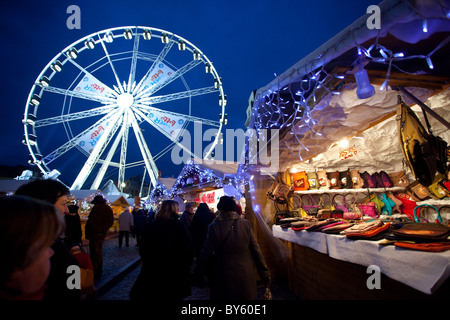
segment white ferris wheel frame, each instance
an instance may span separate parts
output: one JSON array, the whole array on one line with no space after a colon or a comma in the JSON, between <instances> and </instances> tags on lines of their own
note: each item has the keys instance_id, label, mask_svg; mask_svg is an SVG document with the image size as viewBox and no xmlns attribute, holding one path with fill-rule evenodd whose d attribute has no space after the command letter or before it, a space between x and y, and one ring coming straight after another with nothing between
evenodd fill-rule
<instances>
[{"instance_id":1,"label":"white ferris wheel frame","mask_svg":"<svg viewBox=\"0 0 450 320\"><path fill-rule=\"evenodd\" d=\"M158 171L154 158L144 138L137 119L148 123L172 141L172 145L177 145L193 157L210 159L215 146L221 142L221 131L226 122L226 115L225 111L226 101L221 79L213 65L203 52L189 41L173 33L157 28L141 26L127 26L107 29L88 35L69 45L56 55L44 68L35 81L28 96L23 120L24 132L24 143L28 148L30 154L29 163L36 165L45 176L52 171L47 165L74 147L78 138L107 118L114 124L106 128L70 188L74 190L81 189L96 164L102 164L90 189L98 189L108 167L112 165L119 166L118 185L121 190L125 177L125 169L142 163L126 164L126 155L129 128L133 130L138 143L146 170L154 188L157 184ZM217 135L202 156L197 155L150 121L144 111L160 110L154 104L206 94L219 92L220 120L215 121L165 110L165 113L217 127ZM104 65L109 64L114 74L116 83L113 96L105 97L92 96L70 90L50 86L51 80L66 63L70 63L86 74L90 73L75 61L76 55L97 45L102 46L105 56L107 61ZM152 37L161 39L164 47L152 64L163 60L174 44L178 45L178 50L189 50L193 55L193 60L175 71L174 75L169 79L154 86L144 89L143 83L150 75L151 67L139 82L135 81L137 63L139 51L139 42L141 38L149 41ZM39 149L35 128L94 116L105 115L95 123L44 157ZM78 98L101 102L101 106L88 110L37 120L37 108L44 92L52 92L72 98ZM205 71L214 77L214 86L159 96L151 96L154 92L179 78L184 81L183 75L201 63L205 63ZM131 65L128 80L121 83L110 54L107 49L107 43L121 37L134 41L131 59ZM121 141L120 163L112 164L111 159ZM114 135L120 130L109 149L105 159L100 159ZM75 50L75 58L70 55Z\"/></svg>"}]
</instances>

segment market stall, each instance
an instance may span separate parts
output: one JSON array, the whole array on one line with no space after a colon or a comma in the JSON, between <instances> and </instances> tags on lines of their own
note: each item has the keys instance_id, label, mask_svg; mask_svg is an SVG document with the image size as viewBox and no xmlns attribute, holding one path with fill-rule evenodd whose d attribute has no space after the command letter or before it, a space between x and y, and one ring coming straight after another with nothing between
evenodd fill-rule
<instances>
[{"instance_id":1,"label":"market stall","mask_svg":"<svg viewBox=\"0 0 450 320\"><path fill-rule=\"evenodd\" d=\"M126 198L127 194L107 194L104 196L113 211L114 217L114 221L113 225L110 229L109 232L119 232L118 218L121 213L128 207L133 205L135 200L134 198Z\"/></svg>"},{"instance_id":2,"label":"market stall","mask_svg":"<svg viewBox=\"0 0 450 320\"><path fill-rule=\"evenodd\" d=\"M446 13L450 10L442 2L432 1L411 3L406 1L384 1L378 5L382 21L380 28L369 28L369 15L365 15L264 87L253 93L248 113L248 137L237 179L242 182L249 181L248 199L269 244L267 254L288 262L288 274L295 293L303 299L356 299L421 297L449 297L450 251L434 252L406 249L397 245L400 241L385 244L385 235L407 223L428 222L447 226L450 216L446 208L450 203L447 167L440 171L433 171L433 183L424 185L413 170L412 162L405 160L404 145L400 142L399 119L402 106L410 107L426 129L429 123L434 136L450 141L449 125L450 113L448 83L449 79L450 27ZM333 234L315 230L319 222L361 227L372 221L380 221L384 234L378 228L378 237L354 239L338 232ZM382 273L381 289L371 290L366 283L368 279L367 268L376 265ZM421 210L416 210L416 221L412 210L420 205ZM277 134L266 134L270 130Z\"/></svg>"},{"instance_id":3,"label":"market stall","mask_svg":"<svg viewBox=\"0 0 450 320\"><path fill-rule=\"evenodd\" d=\"M145 201L145 206L152 209L153 210L155 210L160 203L161 201L169 199L169 191L172 187L175 181L175 178L159 178L158 177L156 186L152 189L150 194ZM185 209L183 208L179 208L183 210Z\"/></svg>"},{"instance_id":4,"label":"market stall","mask_svg":"<svg viewBox=\"0 0 450 320\"><path fill-rule=\"evenodd\" d=\"M191 159L185 166L177 178L170 191L171 197L178 197L183 199L184 203L190 202L197 203L206 203L213 212L217 212L217 204L221 196L225 195L234 197L240 203L241 207L245 204L245 200L240 192L236 189L236 185L234 180L238 166L238 164L233 162L220 161L196 159Z\"/></svg>"}]
</instances>

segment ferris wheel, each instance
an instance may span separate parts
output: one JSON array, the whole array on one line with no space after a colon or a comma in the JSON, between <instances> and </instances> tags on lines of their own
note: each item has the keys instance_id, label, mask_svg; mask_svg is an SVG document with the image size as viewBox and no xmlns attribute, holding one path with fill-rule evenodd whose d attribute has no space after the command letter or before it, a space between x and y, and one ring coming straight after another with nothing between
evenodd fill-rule
<instances>
[{"instance_id":1,"label":"ferris wheel","mask_svg":"<svg viewBox=\"0 0 450 320\"><path fill-rule=\"evenodd\" d=\"M157 184L159 162L168 163L169 152L175 148L191 158L211 159L214 155L214 149L222 140L222 128L226 123L226 100L221 79L213 65L203 52L187 40L177 35L160 29L138 26L129 26L109 29L94 33L82 38L65 48L50 61L38 76L28 96L23 120L24 130L24 141L30 153L29 163L35 164L45 175L57 170L62 177L72 182L71 189L98 189L104 179L117 178L118 186L122 188L127 172L138 169L147 173L153 186ZM199 126L203 130L212 130L210 143L204 148L193 148L190 143L183 143L187 133L198 130Z\"/></svg>"}]
</instances>

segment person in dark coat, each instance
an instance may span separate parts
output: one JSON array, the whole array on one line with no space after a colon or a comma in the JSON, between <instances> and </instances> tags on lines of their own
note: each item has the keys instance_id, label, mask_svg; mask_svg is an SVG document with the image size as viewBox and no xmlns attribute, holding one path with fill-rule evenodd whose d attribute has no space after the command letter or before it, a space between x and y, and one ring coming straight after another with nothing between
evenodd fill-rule
<instances>
[{"instance_id":1,"label":"person in dark coat","mask_svg":"<svg viewBox=\"0 0 450 320\"><path fill-rule=\"evenodd\" d=\"M68 208L68 213L64 215L65 225L66 223L65 236L64 241L68 248L72 248L74 246L82 246L82 233L80 217L78 213L79 206L75 205L69 205Z\"/></svg>"},{"instance_id":2,"label":"person in dark coat","mask_svg":"<svg viewBox=\"0 0 450 320\"><path fill-rule=\"evenodd\" d=\"M209 224L211 224L215 218L215 214L211 211L206 203L200 203L196 211L192 221L191 227L191 231L194 244L195 256L198 260L205 241Z\"/></svg>"},{"instance_id":3,"label":"person in dark coat","mask_svg":"<svg viewBox=\"0 0 450 320\"><path fill-rule=\"evenodd\" d=\"M72 265L79 265L75 257L71 255L69 249L64 242L64 233L54 241L52 248L54 253L50 260L51 264L51 268L49 276L47 280L47 289L45 293L44 300L53 300L76 301L81 299L80 290L76 289L69 289L67 285L67 268ZM68 213L67 201L70 194L69 189L59 181L50 179L43 180L34 180L23 185L16 190L15 195L26 196L45 201L54 205L61 215L61 217Z\"/></svg>"},{"instance_id":4,"label":"person in dark coat","mask_svg":"<svg viewBox=\"0 0 450 320\"><path fill-rule=\"evenodd\" d=\"M107 204L105 199L100 195L96 195L91 203L95 205L94 206L91 211L85 226L85 235L89 242L89 251L94 270L94 279L97 280L101 278L103 267L103 243L108 231L114 223L114 216L111 207Z\"/></svg>"},{"instance_id":5,"label":"person in dark coat","mask_svg":"<svg viewBox=\"0 0 450 320\"><path fill-rule=\"evenodd\" d=\"M191 230L191 226L194 215L194 204L192 203L187 203L184 211L181 215L179 219L181 221L185 223L189 231Z\"/></svg>"},{"instance_id":6,"label":"person in dark coat","mask_svg":"<svg viewBox=\"0 0 450 320\"><path fill-rule=\"evenodd\" d=\"M141 244L139 248L139 252L142 259L142 265L141 270L131 290L130 295L131 300L140 300L147 301L159 300L174 301L183 299L191 294L190 287L190 278L189 269L193 260L193 250L191 238L183 222L179 221L178 216L178 202L171 200L164 200L160 209L155 215L155 219L147 224L144 231Z\"/></svg>"},{"instance_id":7,"label":"person in dark coat","mask_svg":"<svg viewBox=\"0 0 450 320\"><path fill-rule=\"evenodd\" d=\"M142 235L144 231L145 227L147 223L147 217L142 209L138 209L134 216L134 224L133 229L135 233L136 239L136 246L140 245L142 239Z\"/></svg>"},{"instance_id":8,"label":"person in dark coat","mask_svg":"<svg viewBox=\"0 0 450 320\"><path fill-rule=\"evenodd\" d=\"M249 221L239 217L236 212L236 202L230 197L222 196L217 206L219 213L218 217L209 225L207 236L199 261L196 272L199 274L207 274L209 283L211 300L255 300L257 297L257 272L266 286L270 286L270 272L263 257L258 244L255 239ZM206 271L208 264L210 268L209 272Z\"/></svg>"}]
</instances>

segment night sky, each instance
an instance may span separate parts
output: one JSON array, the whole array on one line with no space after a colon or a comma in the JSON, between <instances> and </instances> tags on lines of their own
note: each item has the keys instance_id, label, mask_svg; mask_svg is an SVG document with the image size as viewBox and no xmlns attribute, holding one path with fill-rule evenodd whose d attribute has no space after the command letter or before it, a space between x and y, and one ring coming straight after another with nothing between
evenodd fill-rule
<instances>
[{"instance_id":1,"label":"night sky","mask_svg":"<svg viewBox=\"0 0 450 320\"><path fill-rule=\"evenodd\" d=\"M228 129L244 128L249 97L251 92L267 84L290 67L366 13L367 7L378 1L331 1L278 0L176 1L141 1L137 0L119 1L13 1L3 2L0 6L2 41L0 56L2 76L0 90L2 98L1 104L0 131L1 146L0 153L0 165L27 165L28 149L22 144L23 134L22 120L28 95L35 79L51 59L71 43L92 33L113 27L128 26L146 26L166 30L187 39L201 49L213 63L222 80L227 99ZM81 29L69 29L66 24L70 14L65 12L72 3L78 5L81 11ZM158 164L165 176L177 176L183 167L164 164Z\"/></svg>"}]
</instances>

